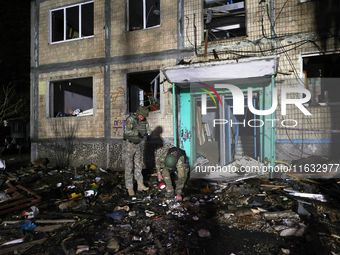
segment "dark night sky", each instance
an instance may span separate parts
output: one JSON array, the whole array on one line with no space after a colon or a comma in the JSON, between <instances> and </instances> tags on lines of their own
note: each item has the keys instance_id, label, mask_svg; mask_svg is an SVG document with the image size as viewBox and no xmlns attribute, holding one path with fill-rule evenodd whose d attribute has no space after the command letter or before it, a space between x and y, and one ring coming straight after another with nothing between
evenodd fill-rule
<instances>
[{"instance_id":1,"label":"dark night sky","mask_svg":"<svg viewBox=\"0 0 340 255\"><path fill-rule=\"evenodd\" d=\"M29 107L30 74L30 0L12 0L8 1L2 1L0 11L0 29L1 33L0 42L0 82L2 87L10 83L14 84L16 86L18 95L23 94L28 100L28 109Z\"/></svg>"},{"instance_id":2,"label":"dark night sky","mask_svg":"<svg viewBox=\"0 0 340 255\"><path fill-rule=\"evenodd\" d=\"M11 82L14 83L22 89L26 90L25 86L29 86L30 58L30 1L24 1L12 0L10 1L3 1L0 10L0 29L1 33L0 46L0 61L1 83Z\"/></svg>"}]
</instances>

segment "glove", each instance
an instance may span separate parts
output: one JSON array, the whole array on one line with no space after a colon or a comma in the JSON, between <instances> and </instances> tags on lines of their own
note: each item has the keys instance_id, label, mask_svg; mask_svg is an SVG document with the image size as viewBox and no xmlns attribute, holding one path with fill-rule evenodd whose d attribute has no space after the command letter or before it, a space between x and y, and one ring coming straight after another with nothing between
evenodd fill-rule
<instances>
[{"instance_id":1,"label":"glove","mask_svg":"<svg viewBox=\"0 0 340 255\"><path fill-rule=\"evenodd\" d=\"M142 138L144 137L139 131L138 135L141 139Z\"/></svg>"}]
</instances>

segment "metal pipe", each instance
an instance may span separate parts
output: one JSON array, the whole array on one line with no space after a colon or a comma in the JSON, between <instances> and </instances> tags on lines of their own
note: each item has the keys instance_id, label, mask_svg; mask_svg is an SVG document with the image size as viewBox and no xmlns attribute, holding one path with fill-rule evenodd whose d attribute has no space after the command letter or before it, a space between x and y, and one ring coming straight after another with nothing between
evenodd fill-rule
<instances>
[{"instance_id":1,"label":"metal pipe","mask_svg":"<svg viewBox=\"0 0 340 255\"><path fill-rule=\"evenodd\" d=\"M271 129L271 156L270 154L271 165L270 178L273 178L273 170L275 163L274 164L275 156L275 148L276 140L275 133L275 129ZM275 77L276 76L272 75L271 88L271 92L272 92L274 87L275 81ZM271 115L271 118L274 119L275 119L275 113L274 111ZM273 95L272 97L272 105L273 103Z\"/></svg>"},{"instance_id":2,"label":"metal pipe","mask_svg":"<svg viewBox=\"0 0 340 255\"><path fill-rule=\"evenodd\" d=\"M193 15L193 20L194 34L194 45L195 53L197 56L197 29L195 23L195 12Z\"/></svg>"},{"instance_id":3,"label":"metal pipe","mask_svg":"<svg viewBox=\"0 0 340 255\"><path fill-rule=\"evenodd\" d=\"M256 133L257 126L256 128L254 124L254 157L257 158L257 139L256 135L257 137L257 131ZM255 107L256 100L257 99L253 98L253 104ZM257 119L255 114L254 117L256 119Z\"/></svg>"},{"instance_id":4,"label":"metal pipe","mask_svg":"<svg viewBox=\"0 0 340 255\"><path fill-rule=\"evenodd\" d=\"M275 27L274 21L275 23L274 16L274 0L271 0L270 3L270 7L271 15L270 13L271 18L270 16L271 28L271 36L272 40L271 38L272 49L274 50L275 48L275 44L274 37L275 39L275 34L274 25Z\"/></svg>"},{"instance_id":5,"label":"metal pipe","mask_svg":"<svg viewBox=\"0 0 340 255\"><path fill-rule=\"evenodd\" d=\"M260 160L263 161L264 159L264 128L262 125L259 129L260 135L259 133L260 145L260 150L259 154L260 156ZM263 101L264 95L264 87L261 92L259 94L259 110L263 110L264 108L264 99ZM264 118L263 115L260 115L259 118L262 122Z\"/></svg>"},{"instance_id":6,"label":"metal pipe","mask_svg":"<svg viewBox=\"0 0 340 255\"><path fill-rule=\"evenodd\" d=\"M174 133L174 147L177 147L177 129L176 112L176 100L175 87L175 83L172 84L173 100L173 117Z\"/></svg>"}]
</instances>

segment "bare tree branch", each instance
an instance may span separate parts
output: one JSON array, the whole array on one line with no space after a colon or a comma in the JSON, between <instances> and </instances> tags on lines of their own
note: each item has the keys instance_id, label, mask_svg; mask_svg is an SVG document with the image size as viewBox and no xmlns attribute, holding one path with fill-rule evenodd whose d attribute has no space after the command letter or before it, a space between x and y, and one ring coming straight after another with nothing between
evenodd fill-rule
<instances>
[{"instance_id":1,"label":"bare tree branch","mask_svg":"<svg viewBox=\"0 0 340 255\"><path fill-rule=\"evenodd\" d=\"M15 90L15 86L13 84L9 83L8 85L4 85L2 88L2 92L0 95L0 125L2 125L4 120L10 121L12 120L25 118L27 116L24 114L20 115L19 113L24 111L22 111L25 106L25 101L23 95L19 96L16 92Z\"/></svg>"}]
</instances>

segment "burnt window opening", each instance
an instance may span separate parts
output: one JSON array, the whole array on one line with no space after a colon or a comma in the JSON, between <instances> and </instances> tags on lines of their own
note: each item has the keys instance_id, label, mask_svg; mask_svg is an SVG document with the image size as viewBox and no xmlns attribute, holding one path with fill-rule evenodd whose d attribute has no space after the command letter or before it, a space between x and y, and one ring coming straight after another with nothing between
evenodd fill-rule
<instances>
[{"instance_id":1,"label":"burnt window opening","mask_svg":"<svg viewBox=\"0 0 340 255\"><path fill-rule=\"evenodd\" d=\"M220 40L225 39L242 36L246 36L246 22L245 1L237 0L204 0L204 25L205 35L203 36L208 36L208 41Z\"/></svg>"},{"instance_id":2,"label":"burnt window opening","mask_svg":"<svg viewBox=\"0 0 340 255\"><path fill-rule=\"evenodd\" d=\"M81 78L65 80L55 81L50 81L49 96L49 117L57 117L78 116L93 115L93 80L92 76L87 78Z\"/></svg>"},{"instance_id":3,"label":"burnt window opening","mask_svg":"<svg viewBox=\"0 0 340 255\"><path fill-rule=\"evenodd\" d=\"M51 27L51 43L79 39L88 37L92 37L94 34L94 2L88 2L84 3L66 7L60 8L50 11Z\"/></svg>"},{"instance_id":4,"label":"burnt window opening","mask_svg":"<svg viewBox=\"0 0 340 255\"><path fill-rule=\"evenodd\" d=\"M328 55L324 55L305 57L303 59L303 71L305 75L306 81L305 85L307 89L311 92L311 103L326 104L340 103L340 88L339 84L340 72L340 54L330 54Z\"/></svg>"},{"instance_id":5,"label":"burnt window opening","mask_svg":"<svg viewBox=\"0 0 340 255\"><path fill-rule=\"evenodd\" d=\"M154 27L160 25L160 0L128 0L128 11L127 9L128 17L128 31L139 30Z\"/></svg>"},{"instance_id":6,"label":"burnt window opening","mask_svg":"<svg viewBox=\"0 0 340 255\"><path fill-rule=\"evenodd\" d=\"M128 93L127 106L127 112L135 112L139 106L144 106L148 107L150 111L154 111L159 110L160 104L160 75L159 70L154 70L156 71L152 71L137 73L131 73L127 74L127 89Z\"/></svg>"}]
</instances>

